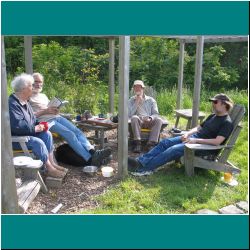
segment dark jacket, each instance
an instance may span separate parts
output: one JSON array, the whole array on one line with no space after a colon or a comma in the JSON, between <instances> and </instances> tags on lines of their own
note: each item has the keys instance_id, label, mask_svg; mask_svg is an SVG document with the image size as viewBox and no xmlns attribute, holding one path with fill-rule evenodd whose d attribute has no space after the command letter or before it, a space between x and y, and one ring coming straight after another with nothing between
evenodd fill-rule
<instances>
[{"instance_id":1,"label":"dark jacket","mask_svg":"<svg viewBox=\"0 0 250 250\"><path fill-rule=\"evenodd\" d=\"M23 136L28 135L26 136L31 136L35 135L35 127L38 123L35 116L29 103L26 104L28 105L22 105L16 97L12 94L11 94L9 98L9 113L10 117L11 133L14 136Z\"/></svg>"}]
</instances>

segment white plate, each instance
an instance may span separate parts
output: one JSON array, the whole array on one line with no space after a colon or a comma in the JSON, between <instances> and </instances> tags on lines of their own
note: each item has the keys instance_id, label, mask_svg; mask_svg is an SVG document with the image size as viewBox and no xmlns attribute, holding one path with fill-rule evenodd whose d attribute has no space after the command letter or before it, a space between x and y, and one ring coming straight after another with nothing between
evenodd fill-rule
<instances>
[{"instance_id":1,"label":"white plate","mask_svg":"<svg viewBox=\"0 0 250 250\"><path fill-rule=\"evenodd\" d=\"M226 184L232 186L237 186L238 185L238 181L236 179L232 178L233 179L229 182L226 182L224 179L224 177L221 177L221 180Z\"/></svg>"},{"instance_id":2,"label":"white plate","mask_svg":"<svg viewBox=\"0 0 250 250\"><path fill-rule=\"evenodd\" d=\"M33 160L31 157L23 156L17 156L19 157L14 157L13 160L13 164L17 166L25 166L30 164L34 161Z\"/></svg>"}]
</instances>

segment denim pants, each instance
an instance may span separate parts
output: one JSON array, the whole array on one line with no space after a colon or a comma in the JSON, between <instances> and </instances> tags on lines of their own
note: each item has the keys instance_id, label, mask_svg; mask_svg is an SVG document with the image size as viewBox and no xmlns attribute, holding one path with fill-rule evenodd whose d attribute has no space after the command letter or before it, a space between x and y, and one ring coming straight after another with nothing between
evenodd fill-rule
<instances>
[{"instance_id":1,"label":"denim pants","mask_svg":"<svg viewBox=\"0 0 250 250\"><path fill-rule=\"evenodd\" d=\"M182 156L184 155L184 145L186 144L181 141L181 136L177 136L179 137L168 138L163 140L155 147L147 153L137 158L137 160L141 163L143 167L138 171L152 171L154 170L160 166L165 164L173 160L177 160L178 159ZM199 137L195 134L190 137L197 138Z\"/></svg>"},{"instance_id":2,"label":"denim pants","mask_svg":"<svg viewBox=\"0 0 250 250\"><path fill-rule=\"evenodd\" d=\"M89 150L94 148L90 143L84 134L73 124L65 118L63 117L58 117L47 121L50 122L54 121L55 123L50 129L51 132L57 133L64 138L74 151L79 155L86 161L88 161L91 157L91 153L90 155Z\"/></svg>"},{"instance_id":3,"label":"denim pants","mask_svg":"<svg viewBox=\"0 0 250 250\"><path fill-rule=\"evenodd\" d=\"M27 148L33 152L35 156L39 159L44 163L46 163L48 159L48 153L52 152L53 150L53 139L51 134L48 130L47 132L40 132L35 134L37 135L33 136L29 136L30 138L30 139L27 143L26 141ZM18 143L13 143L13 148L16 149L21 149L20 144Z\"/></svg>"}]
</instances>

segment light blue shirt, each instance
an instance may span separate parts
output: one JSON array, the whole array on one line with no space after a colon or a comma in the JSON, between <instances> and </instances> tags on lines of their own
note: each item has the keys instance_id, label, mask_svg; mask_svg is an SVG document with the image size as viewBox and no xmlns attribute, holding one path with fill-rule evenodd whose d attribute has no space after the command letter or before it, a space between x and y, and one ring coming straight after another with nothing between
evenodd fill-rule
<instances>
[{"instance_id":1,"label":"light blue shirt","mask_svg":"<svg viewBox=\"0 0 250 250\"><path fill-rule=\"evenodd\" d=\"M158 111L158 107L156 101L152 97L144 95L144 101L141 106L142 110L143 109L147 116L156 117L158 117L159 113ZM128 104L128 116L130 119L133 115L137 115L137 109L136 100L136 96L133 96L129 99Z\"/></svg>"}]
</instances>

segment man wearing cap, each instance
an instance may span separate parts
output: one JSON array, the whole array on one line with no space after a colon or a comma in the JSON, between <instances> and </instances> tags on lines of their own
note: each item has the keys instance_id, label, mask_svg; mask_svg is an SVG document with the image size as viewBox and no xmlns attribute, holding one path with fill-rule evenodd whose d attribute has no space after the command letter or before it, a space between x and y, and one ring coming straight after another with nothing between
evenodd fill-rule
<instances>
[{"instance_id":1,"label":"man wearing cap","mask_svg":"<svg viewBox=\"0 0 250 250\"><path fill-rule=\"evenodd\" d=\"M198 126L192 129L182 136L164 139L155 147L147 153L135 159L129 157L128 162L128 166L130 171L136 171L132 174L139 176L152 174L154 170L168 162L178 159L184 155L184 147L185 143L203 144L218 145L223 144L230 135L233 129L233 125L230 117L228 113L232 107L233 103L231 99L226 95L221 93L216 95L208 100L212 102L212 106L214 113L208 116L204 122ZM196 155L204 156L213 154L215 157L218 153L217 149L211 152L211 150L206 152L202 151L196 151Z\"/></svg>"},{"instance_id":2,"label":"man wearing cap","mask_svg":"<svg viewBox=\"0 0 250 250\"><path fill-rule=\"evenodd\" d=\"M145 86L142 80L136 80L133 85L133 89L136 94L130 98L128 104L128 116L131 121L131 125L133 133L134 139L135 149L134 147L134 152L139 153L141 152L141 128L146 128L151 130L147 144L148 149L154 147L158 142L159 134L161 129L162 123L162 119L160 118L156 101L152 97L144 95L144 90Z\"/></svg>"}]
</instances>

